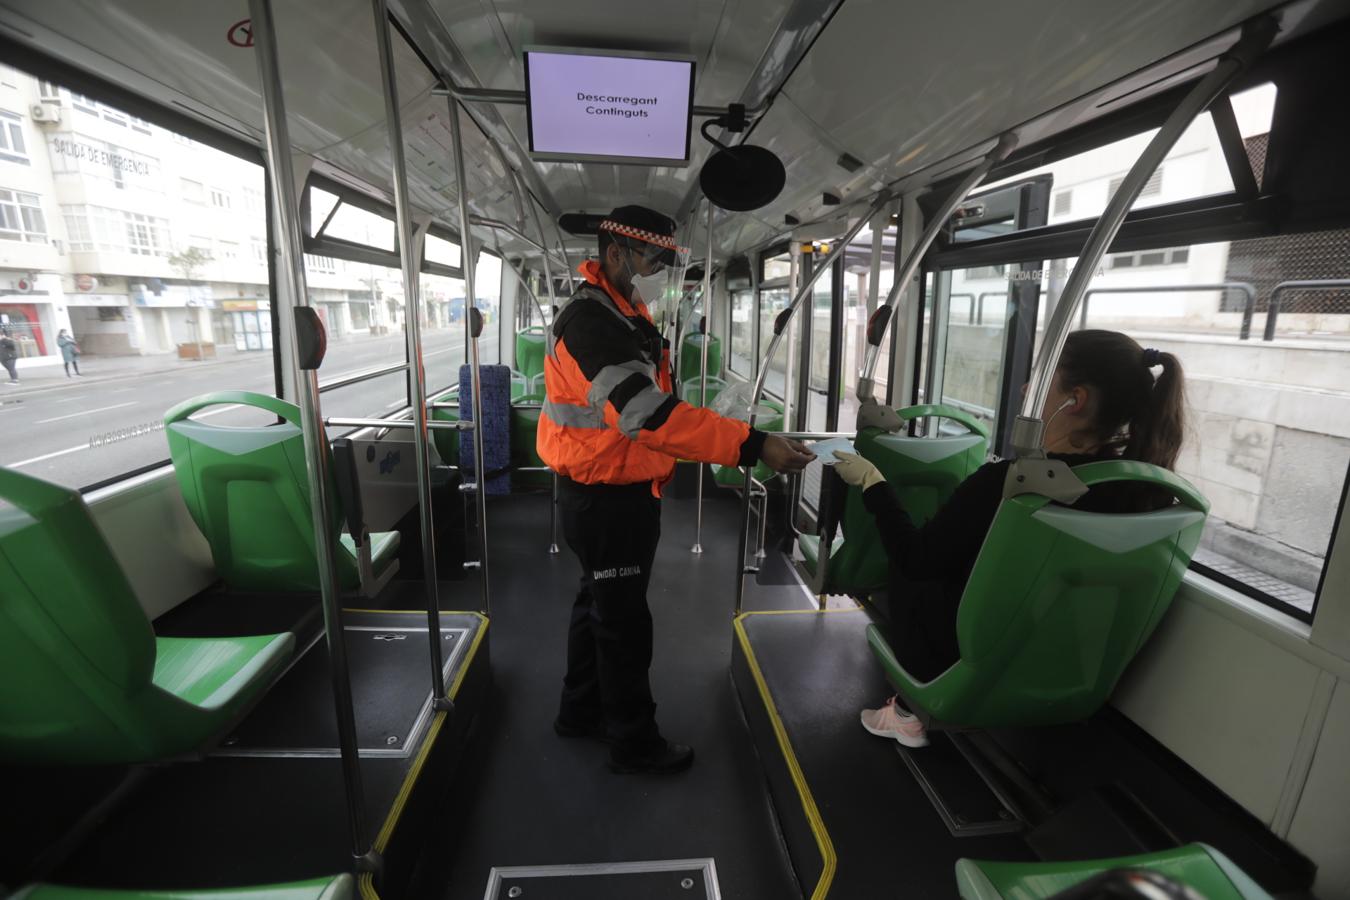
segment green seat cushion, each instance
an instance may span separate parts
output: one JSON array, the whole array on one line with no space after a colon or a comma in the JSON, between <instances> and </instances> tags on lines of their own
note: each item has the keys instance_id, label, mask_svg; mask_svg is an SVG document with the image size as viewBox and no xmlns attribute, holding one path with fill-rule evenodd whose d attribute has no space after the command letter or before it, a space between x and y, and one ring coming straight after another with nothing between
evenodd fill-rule
<instances>
[{"instance_id":1,"label":"green seat cushion","mask_svg":"<svg viewBox=\"0 0 1350 900\"><path fill-rule=\"evenodd\" d=\"M297 882L269 885L201 890L114 890L41 884L25 887L12 896L11 900L351 900L357 895L353 876L345 874Z\"/></svg>"},{"instance_id":2,"label":"green seat cushion","mask_svg":"<svg viewBox=\"0 0 1350 900\"><path fill-rule=\"evenodd\" d=\"M1219 851L1207 845L1196 843L1163 852L1111 859L1068 862L1028 863L991 862L962 859L955 865L960 896L966 900L1044 900L1105 871L1126 868L1146 869L1158 872L1195 890L1207 900L1269 900L1269 895Z\"/></svg>"},{"instance_id":3,"label":"green seat cushion","mask_svg":"<svg viewBox=\"0 0 1350 900\"><path fill-rule=\"evenodd\" d=\"M400 532L373 532L368 535L371 547L372 569L374 574L377 578L391 562L396 558L401 542ZM355 539L348 533L342 533L339 539L341 544L351 556L352 560L357 559Z\"/></svg>"},{"instance_id":4,"label":"green seat cushion","mask_svg":"<svg viewBox=\"0 0 1350 900\"><path fill-rule=\"evenodd\" d=\"M267 682L267 676L292 654L295 639L291 633L282 634L220 638L191 638L157 637L155 662L152 680L155 686L203 709L215 710L237 705L245 701Z\"/></svg>"}]
</instances>

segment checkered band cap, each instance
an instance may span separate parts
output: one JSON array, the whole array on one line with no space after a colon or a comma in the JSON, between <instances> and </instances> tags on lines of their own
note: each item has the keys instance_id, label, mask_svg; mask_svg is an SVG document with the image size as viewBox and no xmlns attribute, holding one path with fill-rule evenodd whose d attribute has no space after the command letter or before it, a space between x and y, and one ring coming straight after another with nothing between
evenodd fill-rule
<instances>
[{"instance_id":1,"label":"checkered band cap","mask_svg":"<svg viewBox=\"0 0 1350 900\"><path fill-rule=\"evenodd\" d=\"M637 239L680 254L686 254L690 252L688 248L680 247L675 241L673 235L665 235L617 222L612 219L606 218L598 225L599 229L628 237Z\"/></svg>"}]
</instances>

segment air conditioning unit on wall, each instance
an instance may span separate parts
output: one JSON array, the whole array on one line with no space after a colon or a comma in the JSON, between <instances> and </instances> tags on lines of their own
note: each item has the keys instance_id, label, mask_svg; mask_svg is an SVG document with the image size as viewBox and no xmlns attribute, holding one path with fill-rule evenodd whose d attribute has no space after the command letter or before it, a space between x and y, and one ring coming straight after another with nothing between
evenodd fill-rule
<instances>
[{"instance_id":1,"label":"air conditioning unit on wall","mask_svg":"<svg viewBox=\"0 0 1350 900\"><path fill-rule=\"evenodd\" d=\"M61 120L61 110L59 106L43 103L30 105L30 115L33 121L41 123L59 123Z\"/></svg>"}]
</instances>

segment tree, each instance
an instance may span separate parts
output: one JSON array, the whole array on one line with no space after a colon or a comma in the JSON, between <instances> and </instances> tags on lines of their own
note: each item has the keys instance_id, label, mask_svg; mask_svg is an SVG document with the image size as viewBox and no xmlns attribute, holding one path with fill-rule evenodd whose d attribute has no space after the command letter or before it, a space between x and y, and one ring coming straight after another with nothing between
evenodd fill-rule
<instances>
[{"instance_id":1,"label":"tree","mask_svg":"<svg viewBox=\"0 0 1350 900\"><path fill-rule=\"evenodd\" d=\"M213 254L209 251L192 245L186 250L168 257L169 264L177 269L185 280L192 281L195 277L197 271L200 267L213 260Z\"/></svg>"}]
</instances>

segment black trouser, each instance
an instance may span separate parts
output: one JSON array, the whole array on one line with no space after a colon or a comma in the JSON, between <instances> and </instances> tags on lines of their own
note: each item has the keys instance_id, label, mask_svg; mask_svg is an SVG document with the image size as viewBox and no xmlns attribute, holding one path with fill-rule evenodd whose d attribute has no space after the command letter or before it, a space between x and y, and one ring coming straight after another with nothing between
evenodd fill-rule
<instances>
[{"instance_id":1,"label":"black trouser","mask_svg":"<svg viewBox=\"0 0 1350 900\"><path fill-rule=\"evenodd\" d=\"M652 622L646 596L660 531L660 501L652 495L650 482L637 485L581 485L564 478L560 479L560 505L566 542L581 562L582 578L573 608L568 636L567 667L558 718L567 724L583 728L603 721L618 756L650 749L662 742L655 720L648 673L652 655Z\"/></svg>"},{"instance_id":2,"label":"black trouser","mask_svg":"<svg viewBox=\"0 0 1350 900\"><path fill-rule=\"evenodd\" d=\"M17 381L18 379L15 359L4 359L0 361L8 372L10 381Z\"/></svg>"},{"instance_id":3,"label":"black trouser","mask_svg":"<svg viewBox=\"0 0 1350 900\"><path fill-rule=\"evenodd\" d=\"M80 375L77 361L73 359L64 363L65 373L70 378L70 370L73 365L76 375Z\"/></svg>"}]
</instances>

